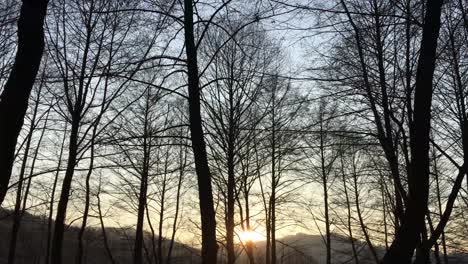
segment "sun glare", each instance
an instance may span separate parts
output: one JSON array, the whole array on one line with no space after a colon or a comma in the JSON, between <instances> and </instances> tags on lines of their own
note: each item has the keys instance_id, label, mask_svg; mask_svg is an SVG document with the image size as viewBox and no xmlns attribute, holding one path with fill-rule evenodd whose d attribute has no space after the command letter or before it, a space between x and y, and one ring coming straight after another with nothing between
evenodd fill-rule
<instances>
[{"instance_id":1,"label":"sun glare","mask_svg":"<svg viewBox=\"0 0 468 264\"><path fill-rule=\"evenodd\" d=\"M255 242L263 240L264 240L264 237L260 234L252 230L240 230L237 232L238 234L239 239L242 243Z\"/></svg>"}]
</instances>

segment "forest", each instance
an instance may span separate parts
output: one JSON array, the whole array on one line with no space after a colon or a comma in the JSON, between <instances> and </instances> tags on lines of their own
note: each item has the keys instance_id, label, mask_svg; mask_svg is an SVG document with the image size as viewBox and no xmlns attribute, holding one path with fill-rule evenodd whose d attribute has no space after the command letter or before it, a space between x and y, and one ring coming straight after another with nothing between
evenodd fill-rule
<instances>
[{"instance_id":1,"label":"forest","mask_svg":"<svg viewBox=\"0 0 468 264\"><path fill-rule=\"evenodd\" d=\"M449 264L468 263L468 0L40 0L0 0L0 236L0 264L93 264L175 264L179 263L226 264Z\"/></svg>"}]
</instances>

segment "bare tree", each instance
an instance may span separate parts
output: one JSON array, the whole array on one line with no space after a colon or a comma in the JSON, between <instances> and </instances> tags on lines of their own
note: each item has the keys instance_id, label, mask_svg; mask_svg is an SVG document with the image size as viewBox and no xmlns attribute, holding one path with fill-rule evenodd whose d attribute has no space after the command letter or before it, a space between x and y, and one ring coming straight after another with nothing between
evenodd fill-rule
<instances>
[{"instance_id":1,"label":"bare tree","mask_svg":"<svg viewBox=\"0 0 468 264\"><path fill-rule=\"evenodd\" d=\"M195 44L193 16L193 2L190 0L184 0L184 25L187 66L188 87L189 101L189 116L192 145L198 182L199 201L202 229L202 263L206 264L211 263L216 263L217 256L216 223L214 208L212 187L210 170L208 165L208 161L205 141L203 133L200 102L200 91L199 74L197 58L197 47Z\"/></svg>"},{"instance_id":2,"label":"bare tree","mask_svg":"<svg viewBox=\"0 0 468 264\"><path fill-rule=\"evenodd\" d=\"M389 250L384 257L383 263L393 263L397 262L410 263L419 235L425 225L424 220L427 210L429 186L429 140L431 113L431 107L433 88L433 78L435 65L437 44L439 35L442 1L427 1L426 11L421 42L421 47L416 74L416 78L413 120L411 138L411 173L408 178L409 194L408 206L405 212L401 227L397 231L395 238Z\"/></svg>"},{"instance_id":3,"label":"bare tree","mask_svg":"<svg viewBox=\"0 0 468 264\"><path fill-rule=\"evenodd\" d=\"M29 0L23 0L20 13L20 17L18 21L18 48L12 70L0 96L0 125L2 128L0 131L0 192L0 205L5 197L11 175L17 138L20 132L28 105L29 97L38 72L44 48L44 31L43 27L45 19L48 1L46 0L35 1Z\"/></svg>"}]
</instances>

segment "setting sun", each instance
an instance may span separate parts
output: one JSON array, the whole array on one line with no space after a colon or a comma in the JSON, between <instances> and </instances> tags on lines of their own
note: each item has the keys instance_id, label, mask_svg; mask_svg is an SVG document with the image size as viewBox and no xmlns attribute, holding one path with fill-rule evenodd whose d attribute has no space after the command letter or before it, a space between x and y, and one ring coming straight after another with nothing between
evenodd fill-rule
<instances>
[{"instance_id":1,"label":"setting sun","mask_svg":"<svg viewBox=\"0 0 468 264\"><path fill-rule=\"evenodd\" d=\"M261 234L252 230L239 230L237 233L240 241L243 243L260 241L265 239Z\"/></svg>"}]
</instances>

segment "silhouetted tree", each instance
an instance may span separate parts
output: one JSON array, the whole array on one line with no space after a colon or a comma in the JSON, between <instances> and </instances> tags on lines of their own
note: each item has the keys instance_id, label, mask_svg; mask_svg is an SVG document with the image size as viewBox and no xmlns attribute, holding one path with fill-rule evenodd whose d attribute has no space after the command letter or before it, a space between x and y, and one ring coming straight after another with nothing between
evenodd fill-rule
<instances>
[{"instance_id":1,"label":"silhouetted tree","mask_svg":"<svg viewBox=\"0 0 468 264\"><path fill-rule=\"evenodd\" d=\"M193 2L190 0L184 0L184 21L185 43L187 66L188 89L189 99L189 117L191 138L198 184L199 201L202 230L202 263L207 264L212 263L216 263L218 246L216 239L216 222L214 209L211 174L208 164L208 160L202 124L200 101L200 86L197 53L197 47L195 43L193 16Z\"/></svg>"},{"instance_id":2,"label":"silhouetted tree","mask_svg":"<svg viewBox=\"0 0 468 264\"><path fill-rule=\"evenodd\" d=\"M0 199L0 205L2 204L6 194L12 170L17 139L23 124L24 118L28 105L29 97L35 81L36 76L38 72L44 48L44 31L43 27L46 15L48 0L23 0L18 21L18 46L14 63L8 79L0 96Z\"/></svg>"}]
</instances>

